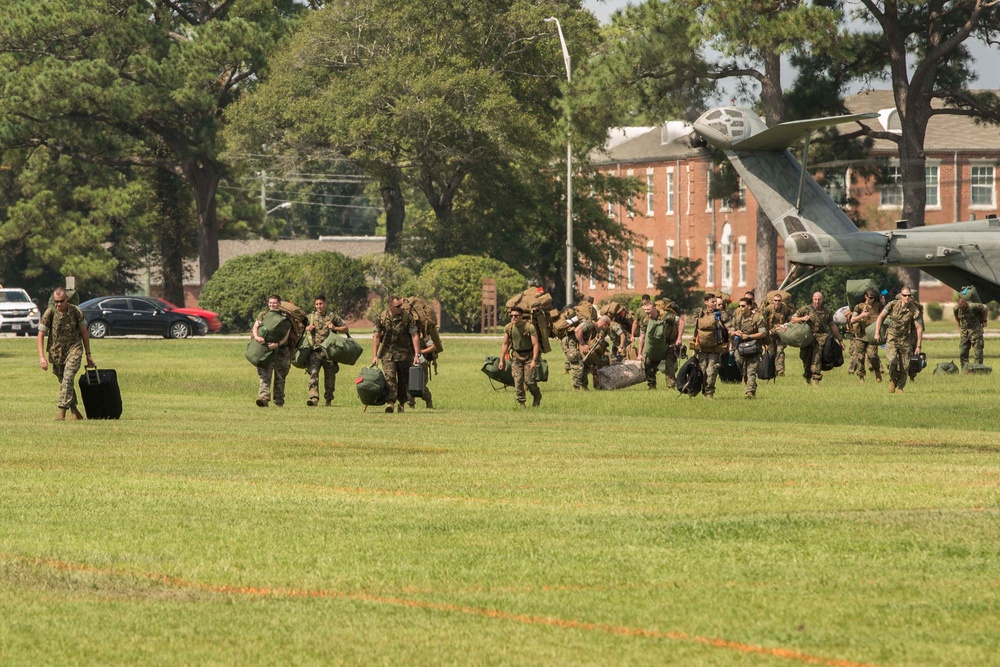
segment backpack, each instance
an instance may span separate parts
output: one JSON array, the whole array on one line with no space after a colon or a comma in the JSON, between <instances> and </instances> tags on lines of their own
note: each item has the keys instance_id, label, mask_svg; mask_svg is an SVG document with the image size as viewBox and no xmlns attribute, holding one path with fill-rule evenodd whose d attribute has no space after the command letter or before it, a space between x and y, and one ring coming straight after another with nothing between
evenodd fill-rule
<instances>
[{"instance_id":1,"label":"backpack","mask_svg":"<svg viewBox=\"0 0 1000 667\"><path fill-rule=\"evenodd\" d=\"M666 335L667 324L662 320L649 319L647 323L646 332L642 353L645 358L652 362L658 362L663 360L667 357L668 345Z\"/></svg>"},{"instance_id":2,"label":"backpack","mask_svg":"<svg viewBox=\"0 0 1000 667\"><path fill-rule=\"evenodd\" d=\"M553 335L553 321L552 312L559 312L552 309L552 297L541 288L531 287L509 299L506 303L507 311L516 306L520 307L534 326L538 335L541 352L546 353L551 351L549 340Z\"/></svg>"},{"instance_id":3,"label":"backpack","mask_svg":"<svg viewBox=\"0 0 1000 667\"><path fill-rule=\"evenodd\" d=\"M304 334L306 326L308 326L308 317L304 311L292 302L282 300L280 307L280 311L284 313L288 318L292 329L292 333L288 341L288 345L293 348L298 346L299 342Z\"/></svg>"},{"instance_id":4,"label":"backpack","mask_svg":"<svg viewBox=\"0 0 1000 667\"><path fill-rule=\"evenodd\" d=\"M698 346L701 350L707 352L720 351L713 348L721 348L728 345L729 334L728 330L716 316L716 312L711 312L697 320L696 324L698 340Z\"/></svg>"},{"instance_id":5,"label":"backpack","mask_svg":"<svg viewBox=\"0 0 1000 667\"><path fill-rule=\"evenodd\" d=\"M821 354L821 370L828 371L839 367L844 364L843 350L833 335L828 335Z\"/></svg>"},{"instance_id":6,"label":"backpack","mask_svg":"<svg viewBox=\"0 0 1000 667\"><path fill-rule=\"evenodd\" d=\"M774 380L776 376L775 356L768 352L764 352L758 361L757 374L758 379L763 380Z\"/></svg>"},{"instance_id":7,"label":"backpack","mask_svg":"<svg viewBox=\"0 0 1000 667\"><path fill-rule=\"evenodd\" d=\"M382 370L375 365L363 367L355 381L356 387L360 401L366 408L371 405L378 406L386 404L387 400L387 387Z\"/></svg>"},{"instance_id":8,"label":"backpack","mask_svg":"<svg viewBox=\"0 0 1000 667\"><path fill-rule=\"evenodd\" d=\"M552 332L556 337L560 339L564 338L571 333L580 322L580 320L574 308L568 308L561 312L553 322L552 327Z\"/></svg>"},{"instance_id":9,"label":"backpack","mask_svg":"<svg viewBox=\"0 0 1000 667\"><path fill-rule=\"evenodd\" d=\"M442 352L443 348L438 330L437 316L435 310L427 300L418 296L410 296L402 300L403 307L408 310L417 324L421 337L429 336L434 343L437 355Z\"/></svg>"},{"instance_id":10,"label":"backpack","mask_svg":"<svg viewBox=\"0 0 1000 667\"><path fill-rule=\"evenodd\" d=\"M678 371L676 377L676 388L682 394L686 394L690 397L694 397L701 393L704 382L704 375L700 368L697 356L692 356L684 363Z\"/></svg>"}]
</instances>

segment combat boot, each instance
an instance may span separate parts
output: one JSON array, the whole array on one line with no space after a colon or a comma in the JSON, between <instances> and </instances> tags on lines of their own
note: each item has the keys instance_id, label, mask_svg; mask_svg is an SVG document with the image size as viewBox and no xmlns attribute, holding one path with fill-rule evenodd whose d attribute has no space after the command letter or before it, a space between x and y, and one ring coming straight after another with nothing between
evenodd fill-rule
<instances>
[{"instance_id":1,"label":"combat boot","mask_svg":"<svg viewBox=\"0 0 1000 667\"><path fill-rule=\"evenodd\" d=\"M332 405L332 400L334 399L327 399L325 402L325 406L327 407L331 407Z\"/></svg>"},{"instance_id":2,"label":"combat boot","mask_svg":"<svg viewBox=\"0 0 1000 667\"><path fill-rule=\"evenodd\" d=\"M814 379L810 381L810 386L813 387L817 387L817 389L820 385L820 381Z\"/></svg>"},{"instance_id":3,"label":"combat boot","mask_svg":"<svg viewBox=\"0 0 1000 667\"><path fill-rule=\"evenodd\" d=\"M396 411L400 414L404 413L404 405L403 403L399 403L399 404Z\"/></svg>"},{"instance_id":4,"label":"combat boot","mask_svg":"<svg viewBox=\"0 0 1000 667\"><path fill-rule=\"evenodd\" d=\"M896 386L895 382L891 381L890 380L889 387L889 393L892 394L896 392Z\"/></svg>"},{"instance_id":5,"label":"combat boot","mask_svg":"<svg viewBox=\"0 0 1000 667\"><path fill-rule=\"evenodd\" d=\"M427 398L425 401L425 405L427 409L433 409L433 403L432 398Z\"/></svg>"},{"instance_id":6,"label":"combat boot","mask_svg":"<svg viewBox=\"0 0 1000 667\"><path fill-rule=\"evenodd\" d=\"M307 401L307 406L317 406L318 404L318 398L310 397Z\"/></svg>"},{"instance_id":7,"label":"combat boot","mask_svg":"<svg viewBox=\"0 0 1000 667\"><path fill-rule=\"evenodd\" d=\"M533 398L532 407L539 407L541 402L541 396L539 395L540 396L536 396Z\"/></svg>"},{"instance_id":8,"label":"combat boot","mask_svg":"<svg viewBox=\"0 0 1000 667\"><path fill-rule=\"evenodd\" d=\"M256 406L264 408L268 407L269 402L269 398L258 398L256 401Z\"/></svg>"},{"instance_id":9,"label":"combat boot","mask_svg":"<svg viewBox=\"0 0 1000 667\"><path fill-rule=\"evenodd\" d=\"M393 405L389 405L385 408L385 412L388 413L392 413L394 412L394 408Z\"/></svg>"},{"instance_id":10,"label":"combat boot","mask_svg":"<svg viewBox=\"0 0 1000 667\"><path fill-rule=\"evenodd\" d=\"M73 420L80 421L84 420L84 417L77 408L76 406L71 406L70 410Z\"/></svg>"},{"instance_id":11,"label":"combat boot","mask_svg":"<svg viewBox=\"0 0 1000 667\"><path fill-rule=\"evenodd\" d=\"M883 378L882 379L882 375L881 371L874 371L875 376L876 380L877 383L881 383Z\"/></svg>"},{"instance_id":12,"label":"combat boot","mask_svg":"<svg viewBox=\"0 0 1000 667\"><path fill-rule=\"evenodd\" d=\"M59 421L63 421L65 420L66 410L65 408L60 408L57 413L55 420Z\"/></svg>"}]
</instances>

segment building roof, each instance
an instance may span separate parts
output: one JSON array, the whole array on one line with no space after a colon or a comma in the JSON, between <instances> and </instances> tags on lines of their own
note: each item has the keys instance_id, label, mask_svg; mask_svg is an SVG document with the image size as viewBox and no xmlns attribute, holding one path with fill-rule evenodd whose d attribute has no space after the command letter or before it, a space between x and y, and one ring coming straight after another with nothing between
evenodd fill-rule
<instances>
[{"instance_id":1,"label":"building roof","mask_svg":"<svg viewBox=\"0 0 1000 667\"><path fill-rule=\"evenodd\" d=\"M688 137L692 130L691 126L681 121L667 121L629 140L613 145L607 145L602 149L593 150L590 154L590 163L595 166L622 163L659 162L709 154L706 150L692 148L688 142Z\"/></svg>"},{"instance_id":2,"label":"building roof","mask_svg":"<svg viewBox=\"0 0 1000 667\"><path fill-rule=\"evenodd\" d=\"M995 125L977 124L971 117L951 115L935 115L929 120L924 146L926 152L986 152L1000 150L1000 127ZM885 111L880 118L865 123L880 130L899 128L899 122L895 112L895 104L892 90L873 90L858 93L848 97L844 102L851 113L876 112ZM876 140L873 150L880 152L897 152L896 143L886 140ZM934 102L934 108L946 108L942 102Z\"/></svg>"}]
</instances>

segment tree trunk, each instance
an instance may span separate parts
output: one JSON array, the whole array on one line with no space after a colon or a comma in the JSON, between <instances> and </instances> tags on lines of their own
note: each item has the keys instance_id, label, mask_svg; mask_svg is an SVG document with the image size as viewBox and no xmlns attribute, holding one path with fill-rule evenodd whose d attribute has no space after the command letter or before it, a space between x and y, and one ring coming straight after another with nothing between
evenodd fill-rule
<instances>
[{"instance_id":1,"label":"tree trunk","mask_svg":"<svg viewBox=\"0 0 1000 667\"><path fill-rule=\"evenodd\" d=\"M198 224L198 245L200 269L199 281L203 287L219 268L218 223L216 205L216 194L224 169L219 163L195 159L188 159L183 164L184 177L194 189Z\"/></svg>"},{"instance_id":2,"label":"tree trunk","mask_svg":"<svg viewBox=\"0 0 1000 667\"><path fill-rule=\"evenodd\" d=\"M777 233L772 222L758 205L757 214L756 245L756 275L755 296L759 299L776 287L777 265ZM785 120L785 106L781 82L781 61L779 53L766 49L762 55L764 76L761 81L761 97L762 109L767 125L772 128Z\"/></svg>"},{"instance_id":3,"label":"tree trunk","mask_svg":"<svg viewBox=\"0 0 1000 667\"><path fill-rule=\"evenodd\" d=\"M180 195L184 191L183 184L177 175L167 170L157 169L154 176L159 222L159 252L161 263L162 294L164 299L183 307L185 299L184 286L184 273L185 245L183 238L187 228L182 199Z\"/></svg>"},{"instance_id":4,"label":"tree trunk","mask_svg":"<svg viewBox=\"0 0 1000 667\"><path fill-rule=\"evenodd\" d=\"M386 237L384 249L385 254L399 254L402 248L401 239L405 216L405 201L397 178L386 178L380 182L380 189L386 220Z\"/></svg>"}]
</instances>

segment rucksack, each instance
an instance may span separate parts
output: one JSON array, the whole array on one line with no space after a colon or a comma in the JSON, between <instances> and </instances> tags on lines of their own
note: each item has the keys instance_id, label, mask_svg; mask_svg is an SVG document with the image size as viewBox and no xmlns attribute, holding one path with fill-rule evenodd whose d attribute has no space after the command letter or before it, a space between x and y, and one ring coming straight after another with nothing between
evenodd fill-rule
<instances>
[{"instance_id":1,"label":"rucksack","mask_svg":"<svg viewBox=\"0 0 1000 667\"><path fill-rule=\"evenodd\" d=\"M436 312L431 304L424 298L417 296L410 296L402 300L403 307L408 310L417 324L421 338L428 336L432 339L438 354L444 350L438 330L438 324Z\"/></svg>"},{"instance_id":2,"label":"rucksack","mask_svg":"<svg viewBox=\"0 0 1000 667\"><path fill-rule=\"evenodd\" d=\"M693 397L701 393L704 382L704 375L700 369L698 357L696 355L690 357L681 367L678 371L676 377L676 388L680 393Z\"/></svg>"},{"instance_id":3,"label":"rucksack","mask_svg":"<svg viewBox=\"0 0 1000 667\"><path fill-rule=\"evenodd\" d=\"M833 335L828 335L821 354L821 370L828 371L839 367L844 364L843 350Z\"/></svg>"},{"instance_id":4,"label":"rucksack","mask_svg":"<svg viewBox=\"0 0 1000 667\"><path fill-rule=\"evenodd\" d=\"M563 339L572 332L579 324L580 320L574 308L567 308L559 314L559 316L553 321L552 332L557 338Z\"/></svg>"},{"instance_id":5,"label":"rucksack","mask_svg":"<svg viewBox=\"0 0 1000 667\"><path fill-rule=\"evenodd\" d=\"M356 387L360 401L366 408L371 405L378 406L386 404L387 400L387 387L382 370L375 365L363 367L355 381Z\"/></svg>"},{"instance_id":6,"label":"rucksack","mask_svg":"<svg viewBox=\"0 0 1000 667\"><path fill-rule=\"evenodd\" d=\"M775 356L768 352L764 352L759 358L757 370L757 378L761 380L774 380L776 376Z\"/></svg>"},{"instance_id":7,"label":"rucksack","mask_svg":"<svg viewBox=\"0 0 1000 667\"><path fill-rule=\"evenodd\" d=\"M719 318L719 313L711 312L698 319L696 324L698 340L698 347L703 351L708 352L721 351L714 348L721 348L728 345L729 334L728 330Z\"/></svg>"},{"instance_id":8,"label":"rucksack","mask_svg":"<svg viewBox=\"0 0 1000 667\"><path fill-rule=\"evenodd\" d=\"M553 336L552 297L541 288L537 287L531 287L509 299L506 303L507 311L516 306L520 307L534 326L538 335L541 352L546 353L551 351L549 340Z\"/></svg>"},{"instance_id":9,"label":"rucksack","mask_svg":"<svg viewBox=\"0 0 1000 667\"><path fill-rule=\"evenodd\" d=\"M300 340L303 335L308 324L308 317L304 311L292 302L281 300L280 309L288 318L292 328L292 333L288 341L288 345L293 348L297 347Z\"/></svg>"}]
</instances>

